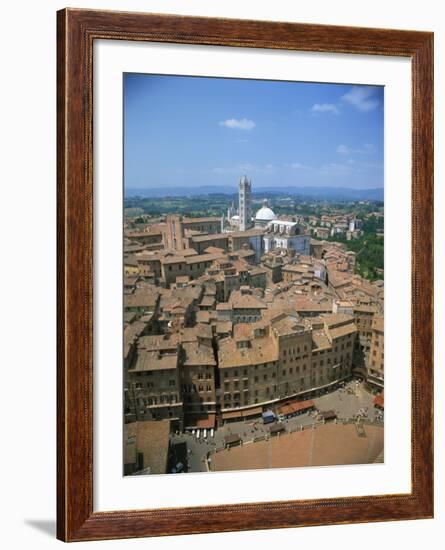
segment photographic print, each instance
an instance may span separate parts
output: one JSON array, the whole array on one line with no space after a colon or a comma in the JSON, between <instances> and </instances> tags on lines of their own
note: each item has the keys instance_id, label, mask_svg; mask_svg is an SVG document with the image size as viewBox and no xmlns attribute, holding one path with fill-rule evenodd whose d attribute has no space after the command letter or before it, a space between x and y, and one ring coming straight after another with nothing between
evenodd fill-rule
<instances>
[{"instance_id":1,"label":"photographic print","mask_svg":"<svg viewBox=\"0 0 445 550\"><path fill-rule=\"evenodd\" d=\"M433 126L433 32L92 10L66 9L57 12L57 537L64 542L263 529L433 518ZM384 404L384 372L388 405Z\"/></svg>"},{"instance_id":2,"label":"photographic print","mask_svg":"<svg viewBox=\"0 0 445 550\"><path fill-rule=\"evenodd\" d=\"M384 87L378 86L125 73L123 77L124 105L123 303L124 475L168 474L379 463L384 460Z\"/></svg>"}]
</instances>

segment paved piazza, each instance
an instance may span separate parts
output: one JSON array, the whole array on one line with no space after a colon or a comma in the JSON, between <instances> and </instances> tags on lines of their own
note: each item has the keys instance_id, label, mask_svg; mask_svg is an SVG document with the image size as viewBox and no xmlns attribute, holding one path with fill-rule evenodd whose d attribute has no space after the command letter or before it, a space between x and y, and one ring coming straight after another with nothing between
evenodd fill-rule
<instances>
[{"instance_id":1,"label":"paved piazza","mask_svg":"<svg viewBox=\"0 0 445 550\"><path fill-rule=\"evenodd\" d=\"M201 472L212 470L229 470L317 465L365 463L374 462L379 458L383 448L383 418L373 405L374 395L366 390L363 384L353 380L344 387L313 400L318 411L334 410L338 417L339 423L323 425L316 421L316 413L307 413L291 418L283 420L286 432L265 441L260 440L269 437L269 427L274 424L263 425L262 420L258 419L227 423L215 431L212 439L208 430L204 439L202 429L198 438L196 433L171 434L172 449L176 456L172 461L184 463L186 471ZM341 421L351 421L360 410L365 413L364 437L359 437L355 423L339 426ZM224 437L235 433L241 437L243 444L224 451ZM349 450L343 454L339 453L339 449ZM314 425L317 435L312 434ZM209 455L211 463L206 463ZM312 447L312 454L307 453ZM329 452L331 445L333 452Z\"/></svg>"},{"instance_id":2,"label":"paved piazza","mask_svg":"<svg viewBox=\"0 0 445 550\"><path fill-rule=\"evenodd\" d=\"M248 443L218 452L211 456L210 469L216 471L317 466L372 463L378 459L383 447L383 429L379 425L364 425L364 436L360 437L354 424L338 424L330 423L314 427L309 427L303 430L276 436L269 439L253 443Z\"/></svg>"}]
</instances>

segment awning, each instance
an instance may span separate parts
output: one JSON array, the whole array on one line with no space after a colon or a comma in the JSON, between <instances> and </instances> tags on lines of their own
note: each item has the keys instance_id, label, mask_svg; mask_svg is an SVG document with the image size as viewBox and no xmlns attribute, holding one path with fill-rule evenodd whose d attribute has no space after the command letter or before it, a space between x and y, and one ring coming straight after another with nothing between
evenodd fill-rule
<instances>
[{"instance_id":1,"label":"awning","mask_svg":"<svg viewBox=\"0 0 445 550\"><path fill-rule=\"evenodd\" d=\"M215 428L215 414L209 414L207 415L203 415L187 416L184 423L185 425L185 429L210 429Z\"/></svg>"},{"instance_id":2,"label":"awning","mask_svg":"<svg viewBox=\"0 0 445 550\"><path fill-rule=\"evenodd\" d=\"M307 400L307 401L287 403L278 408L278 413L285 416L296 413L315 408L315 403L311 400Z\"/></svg>"},{"instance_id":3,"label":"awning","mask_svg":"<svg viewBox=\"0 0 445 550\"><path fill-rule=\"evenodd\" d=\"M377 395L374 399L374 406L384 409L384 396L382 395Z\"/></svg>"},{"instance_id":4,"label":"awning","mask_svg":"<svg viewBox=\"0 0 445 550\"><path fill-rule=\"evenodd\" d=\"M262 413L262 407L256 407L249 409L224 412L221 414L222 420L227 420L239 418L241 419L250 417L255 416L260 416Z\"/></svg>"},{"instance_id":5,"label":"awning","mask_svg":"<svg viewBox=\"0 0 445 550\"><path fill-rule=\"evenodd\" d=\"M326 420L330 420L335 419L337 418L337 414L333 410L329 410L329 411L322 412L321 414L325 421Z\"/></svg>"},{"instance_id":6,"label":"awning","mask_svg":"<svg viewBox=\"0 0 445 550\"><path fill-rule=\"evenodd\" d=\"M254 408L243 411L243 417L245 417L260 416L262 413L262 409L261 407L257 407L255 408Z\"/></svg>"},{"instance_id":7,"label":"awning","mask_svg":"<svg viewBox=\"0 0 445 550\"><path fill-rule=\"evenodd\" d=\"M224 439L225 444L228 445L235 444L241 442L241 439L239 435L237 434L233 434L226 436Z\"/></svg>"},{"instance_id":8,"label":"awning","mask_svg":"<svg viewBox=\"0 0 445 550\"><path fill-rule=\"evenodd\" d=\"M281 424L279 423L270 427L269 430L271 434L277 433L285 431L285 427Z\"/></svg>"},{"instance_id":9,"label":"awning","mask_svg":"<svg viewBox=\"0 0 445 550\"><path fill-rule=\"evenodd\" d=\"M242 418L242 412L240 411L231 411L227 412L223 412L221 415L222 419L224 420L228 420L238 418Z\"/></svg>"}]
</instances>

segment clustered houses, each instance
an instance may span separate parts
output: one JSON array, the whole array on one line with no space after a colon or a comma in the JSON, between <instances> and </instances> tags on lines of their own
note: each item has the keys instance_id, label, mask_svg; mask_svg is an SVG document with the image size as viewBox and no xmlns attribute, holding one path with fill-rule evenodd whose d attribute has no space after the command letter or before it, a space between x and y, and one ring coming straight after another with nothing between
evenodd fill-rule
<instances>
[{"instance_id":1,"label":"clustered houses","mask_svg":"<svg viewBox=\"0 0 445 550\"><path fill-rule=\"evenodd\" d=\"M267 307L264 302L248 293L244 288L229 302L232 320L201 324L160 335L143 335L140 320L130 324L126 331L126 406L127 419L140 420L169 419L180 428L194 423L199 417L220 414L223 421L227 413L249 413L249 409L269 405L291 397L304 397L326 390L351 376L353 347L357 330L353 316L344 314L331 314L305 318ZM242 316L235 313L240 300ZM128 328L137 325L136 335ZM223 322L227 325L223 331L219 331ZM252 301L243 303L245 297Z\"/></svg>"},{"instance_id":2,"label":"clustered houses","mask_svg":"<svg viewBox=\"0 0 445 550\"><path fill-rule=\"evenodd\" d=\"M373 389L383 391L383 281L369 282L354 273L355 255L340 244L310 238L298 224L277 219L266 203L256 217L255 226L242 231L224 231L220 218L183 218L175 215L143 225L137 232L134 224L126 226L124 238L124 323L125 414L127 422L169 420L169 425L177 429L199 425L213 428L217 422L260 414L267 407L291 399L303 399L331 389L354 374L364 377ZM321 220L326 228L333 221L326 218Z\"/></svg>"},{"instance_id":3,"label":"clustered houses","mask_svg":"<svg viewBox=\"0 0 445 550\"><path fill-rule=\"evenodd\" d=\"M320 239L327 239L331 237L345 236L349 240L358 238L363 234L362 227L362 220L356 218L354 214L334 214L332 215L310 216L303 221L306 223L310 233ZM380 215L380 213L373 213L370 215Z\"/></svg>"},{"instance_id":4,"label":"clustered houses","mask_svg":"<svg viewBox=\"0 0 445 550\"><path fill-rule=\"evenodd\" d=\"M370 282L357 275L343 278L342 284L335 289L334 312L348 312L353 313L358 331L358 336L356 340L355 347L354 364L356 368L357 374L366 377L370 386L378 390L382 389L383 384L375 384L370 372L371 366L371 347L374 331L374 320L381 319L380 327L383 334L383 314L384 310L383 287L383 281ZM383 369L381 375L383 381Z\"/></svg>"},{"instance_id":5,"label":"clustered houses","mask_svg":"<svg viewBox=\"0 0 445 550\"><path fill-rule=\"evenodd\" d=\"M174 426L182 427L192 425L202 416L234 417L237 409L245 416L262 407L293 396L302 398L326 389L351 376L354 340L357 332L353 314L333 314L333 297L328 285L319 278L323 271L315 269L320 261L302 256L301 278L267 286L265 272L263 284L255 288L249 285L259 268L239 259L232 261L223 255L214 260L204 275L193 280L184 276L169 288L156 286L146 281L143 272L137 276L128 276L125 281L125 348L126 410L127 420L171 420ZM284 257L277 265L296 265L296 257ZM231 287L226 284L234 274L237 283ZM272 300L267 299L267 289L275 293Z\"/></svg>"},{"instance_id":6,"label":"clustered houses","mask_svg":"<svg viewBox=\"0 0 445 550\"><path fill-rule=\"evenodd\" d=\"M353 318L349 316L327 316L306 320L282 313L268 312L261 321L251 324L242 324L235 327L233 338L221 341L218 352L222 399L221 407L223 413L228 410L256 405L266 405L293 397L305 397L324 390L351 376L352 353L356 329Z\"/></svg>"}]
</instances>

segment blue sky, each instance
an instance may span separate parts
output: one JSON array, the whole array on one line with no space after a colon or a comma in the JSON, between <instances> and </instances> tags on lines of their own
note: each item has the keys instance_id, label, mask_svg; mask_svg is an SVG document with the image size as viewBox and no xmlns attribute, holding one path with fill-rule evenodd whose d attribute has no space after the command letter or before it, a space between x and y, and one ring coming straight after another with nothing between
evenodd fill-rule
<instances>
[{"instance_id":1,"label":"blue sky","mask_svg":"<svg viewBox=\"0 0 445 550\"><path fill-rule=\"evenodd\" d=\"M124 74L124 176L126 188L156 188L168 186L194 187L204 185L237 185L240 176L246 174L251 177L254 188L276 185L293 187L306 186L348 187L361 189L383 187L383 87L213 78Z\"/></svg>"}]
</instances>

